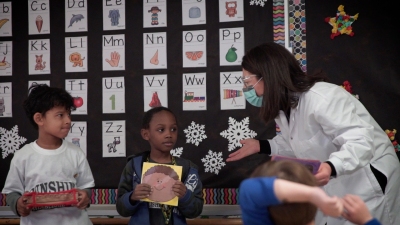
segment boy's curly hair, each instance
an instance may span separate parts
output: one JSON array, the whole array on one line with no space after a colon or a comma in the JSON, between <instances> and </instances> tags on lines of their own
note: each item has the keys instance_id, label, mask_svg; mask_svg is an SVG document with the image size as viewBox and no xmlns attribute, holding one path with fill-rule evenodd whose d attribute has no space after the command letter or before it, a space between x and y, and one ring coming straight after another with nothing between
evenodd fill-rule
<instances>
[{"instance_id":1,"label":"boy's curly hair","mask_svg":"<svg viewBox=\"0 0 400 225\"><path fill-rule=\"evenodd\" d=\"M29 93L28 98L24 101L23 106L27 116L30 121L35 128L38 129L38 125L34 121L33 117L35 113L41 113L43 116L48 111L57 106L62 106L71 111L75 110L76 108L73 101L73 97L64 89L52 87L50 87L46 84L33 84L29 89Z\"/></svg>"}]
</instances>

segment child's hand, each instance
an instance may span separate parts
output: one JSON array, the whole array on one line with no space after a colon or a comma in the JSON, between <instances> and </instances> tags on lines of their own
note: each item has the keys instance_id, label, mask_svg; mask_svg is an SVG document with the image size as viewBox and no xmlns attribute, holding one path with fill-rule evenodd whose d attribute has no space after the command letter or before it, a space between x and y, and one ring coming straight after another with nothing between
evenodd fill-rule
<instances>
[{"instance_id":1,"label":"child's hand","mask_svg":"<svg viewBox=\"0 0 400 225\"><path fill-rule=\"evenodd\" d=\"M30 214L31 210L32 209L28 208L27 199L25 196L21 196L17 201L17 210L18 214L22 217L28 216Z\"/></svg>"},{"instance_id":2,"label":"child's hand","mask_svg":"<svg viewBox=\"0 0 400 225\"><path fill-rule=\"evenodd\" d=\"M88 196L86 191L84 190L77 189L78 195L78 204L75 206L80 209L84 209L87 208L87 207L90 202L90 200Z\"/></svg>"},{"instance_id":3,"label":"child's hand","mask_svg":"<svg viewBox=\"0 0 400 225\"><path fill-rule=\"evenodd\" d=\"M150 185L148 184L144 184L144 183L142 184L138 184L135 189L133 193L132 194L130 199L133 201L137 201L141 199L147 198L152 192L152 189Z\"/></svg>"},{"instance_id":4,"label":"child's hand","mask_svg":"<svg viewBox=\"0 0 400 225\"><path fill-rule=\"evenodd\" d=\"M182 182L178 180L173 186L172 189L175 194L178 198L182 198L186 193L186 187Z\"/></svg>"},{"instance_id":5,"label":"child's hand","mask_svg":"<svg viewBox=\"0 0 400 225\"><path fill-rule=\"evenodd\" d=\"M358 224L364 224L373 219L373 218L364 202L359 196L353 195L348 194L342 198L343 203L345 210L342 215L343 217L351 222Z\"/></svg>"}]
</instances>

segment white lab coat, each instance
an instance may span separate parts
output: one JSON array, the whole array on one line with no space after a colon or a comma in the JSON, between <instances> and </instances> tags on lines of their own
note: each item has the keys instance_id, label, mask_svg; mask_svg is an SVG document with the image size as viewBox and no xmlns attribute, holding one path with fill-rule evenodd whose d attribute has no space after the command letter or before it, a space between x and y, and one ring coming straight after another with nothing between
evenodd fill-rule
<instances>
[{"instance_id":1,"label":"white lab coat","mask_svg":"<svg viewBox=\"0 0 400 225\"><path fill-rule=\"evenodd\" d=\"M400 165L392 144L386 134L364 107L357 99L340 86L323 82L318 82L308 91L299 95L299 105L290 111L290 124L282 110L275 120L282 132L269 141L271 148L271 154L275 154L307 159L317 159L323 162L329 160L334 166L338 176L332 179L323 187L329 195L342 197L346 194L355 194L359 196L365 201L373 216L380 220L383 225L400 225ZM341 218L323 217L320 213L316 218L316 225L323 224L334 225L353 224ZM388 179L384 195L377 180L371 170L370 165L384 174Z\"/></svg>"}]
</instances>

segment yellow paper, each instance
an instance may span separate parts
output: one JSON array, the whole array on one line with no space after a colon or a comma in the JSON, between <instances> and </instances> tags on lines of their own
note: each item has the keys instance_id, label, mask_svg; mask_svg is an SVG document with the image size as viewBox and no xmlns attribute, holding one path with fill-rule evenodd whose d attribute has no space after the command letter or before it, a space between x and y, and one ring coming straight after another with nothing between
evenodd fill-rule
<instances>
[{"instance_id":1,"label":"yellow paper","mask_svg":"<svg viewBox=\"0 0 400 225\"><path fill-rule=\"evenodd\" d=\"M177 206L178 204L178 198L172 190L172 187L176 181L181 179L182 173L182 166L169 165L145 162L143 164L141 178L142 176L141 183L147 183L152 187L153 191L151 195L147 198L141 199L143 201L151 202L155 202L168 205Z\"/></svg>"}]
</instances>

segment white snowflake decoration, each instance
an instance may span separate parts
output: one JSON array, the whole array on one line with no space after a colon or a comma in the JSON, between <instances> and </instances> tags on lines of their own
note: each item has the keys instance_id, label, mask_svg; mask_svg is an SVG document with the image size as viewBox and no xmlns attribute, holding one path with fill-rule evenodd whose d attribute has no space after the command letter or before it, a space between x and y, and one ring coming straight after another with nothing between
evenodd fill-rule
<instances>
[{"instance_id":1,"label":"white snowflake decoration","mask_svg":"<svg viewBox=\"0 0 400 225\"><path fill-rule=\"evenodd\" d=\"M264 6L267 1L268 0L250 0L250 5L255 5L253 4L258 5L259 5L263 7L264 7Z\"/></svg>"},{"instance_id":2,"label":"white snowflake decoration","mask_svg":"<svg viewBox=\"0 0 400 225\"><path fill-rule=\"evenodd\" d=\"M221 136L228 139L229 140L228 151L231 151L235 149L235 147L242 147L242 145L240 142L240 140L251 138L253 138L258 134L248 128L249 122L249 117L244 118L241 122L237 122L234 118L230 117L229 118L229 128L226 130L220 133Z\"/></svg>"},{"instance_id":3,"label":"white snowflake decoration","mask_svg":"<svg viewBox=\"0 0 400 225\"><path fill-rule=\"evenodd\" d=\"M226 165L222 158L222 152L214 152L210 150L209 150L207 155L203 158L200 160L204 163L205 171L206 172L208 172L215 173L217 176L222 167Z\"/></svg>"},{"instance_id":4,"label":"white snowflake decoration","mask_svg":"<svg viewBox=\"0 0 400 225\"><path fill-rule=\"evenodd\" d=\"M180 157L182 155L183 151L183 147L177 147L179 148L172 149L170 152L171 155L175 157Z\"/></svg>"},{"instance_id":5,"label":"white snowflake decoration","mask_svg":"<svg viewBox=\"0 0 400 225\"><path fill-rule=\"evenodd\" d=\"M14 154L16 150L18 150L20 145L24 143L27 139L18 135L18 126L16 125L9 131L8 131L4 128L0 127L0 136L1 134L0 141L0 147L2 151L2 155L3 159L9 155L10 154Z\"/></svg>"},{"instance_id":6,"label":"white snowflake decoration","mask_svg":"<svg viewBox=\"0 0 400 225\"><path fill-rule=\"evenodd\" d=\"M184 129L184 133L186 134L186 143L191 143L196 145L197 146L198 146L200 142L201 142L208 137L205 134L205 130L204 132L205 125L201 125L197 124L193 121L192 121L190 126L186 129Z\"/></svg>"}]
</instances>

